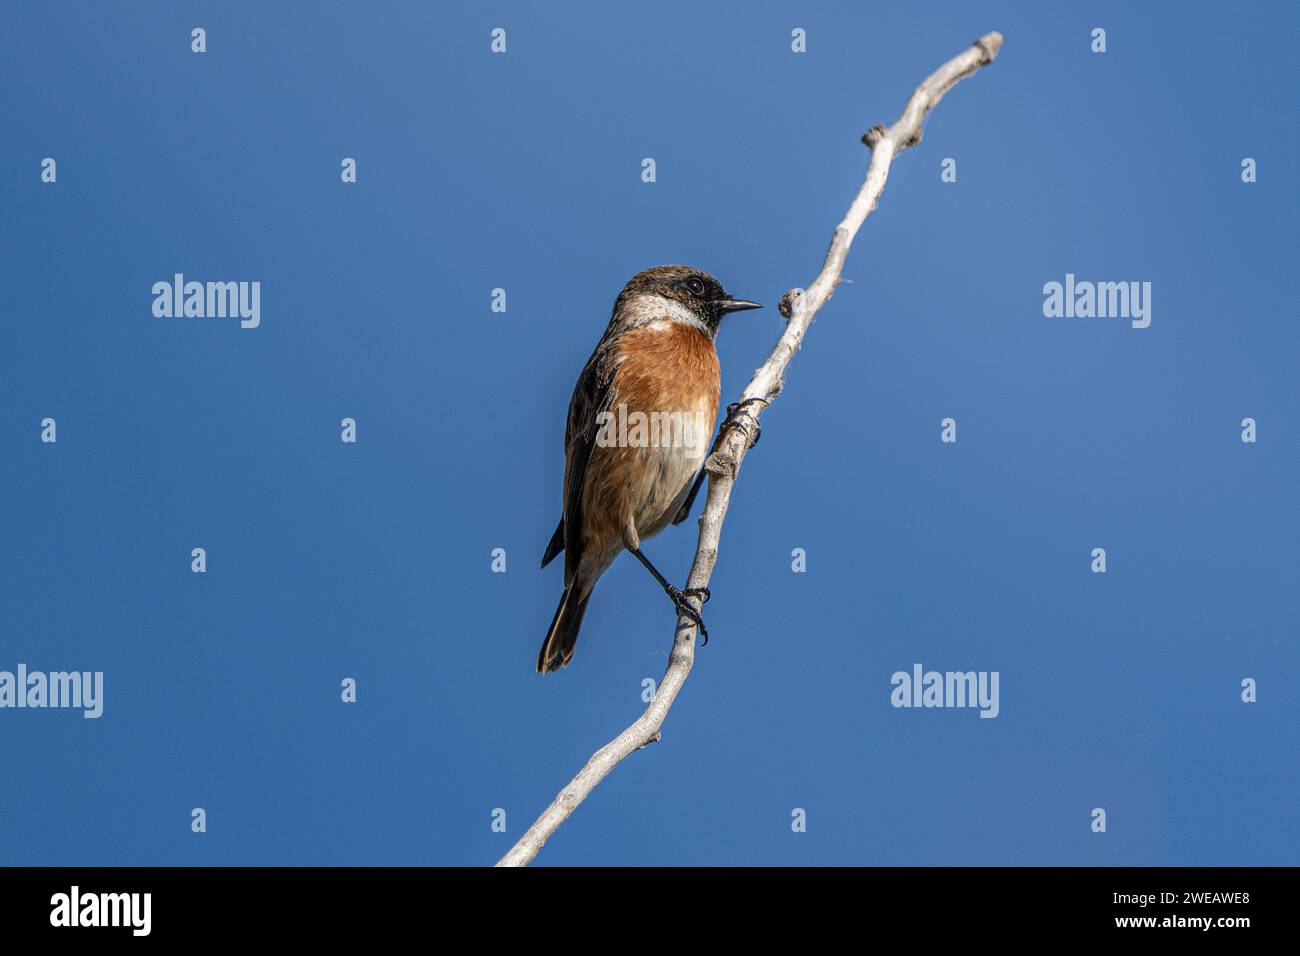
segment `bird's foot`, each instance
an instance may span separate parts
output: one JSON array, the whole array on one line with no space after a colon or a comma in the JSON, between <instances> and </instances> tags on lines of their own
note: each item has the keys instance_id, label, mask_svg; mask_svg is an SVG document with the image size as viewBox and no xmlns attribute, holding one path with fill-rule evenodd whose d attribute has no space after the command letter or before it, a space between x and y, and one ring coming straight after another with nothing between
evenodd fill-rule
<instances>
[{"instance_id":1,"label":"bird's foot","mask_svg":"<svg viewBox=\"0 0 1300 956\"><path fill-rule=\"evenodd\" d=\"M690 597L693 596L700 597L702 606L710 600L711 594L709 587L702 587L700 588L689 588L682 591L683 595Z\"/></svg>"},{"instance_id":2,"label":"bird's foot","mask_svg":"<svg viewBox=\"0 0 1300 956\"><path fill-rule=\"evenodd\" d=\"M680 614L690 619L698 629L701 636L703 646L708 644L708 631L698 610L689 602L688 597L701 597L701 605L707 601L707 588L701 589L691 589L684 591L670 585L668 591L669 595ZM700 592L706 592L703 597Z\"/></svg>"},{"instance_id":3,"label":"bird's foot","mask_svg":"<svg viewBox=\"0 0 1300 956\"><path fill-rule=\"evenodd\" d=\"M719 431L731 427L738 428L750 439L748 447L752 448L756 446L761 436L762 430L757 420L744 414L746 406L757 403L765 406L770 403L765 399L759 398L753 398L730 404L727 409L727 416ZM751 426L753 430L751 435Z\"/></svg>"}]
</instances>

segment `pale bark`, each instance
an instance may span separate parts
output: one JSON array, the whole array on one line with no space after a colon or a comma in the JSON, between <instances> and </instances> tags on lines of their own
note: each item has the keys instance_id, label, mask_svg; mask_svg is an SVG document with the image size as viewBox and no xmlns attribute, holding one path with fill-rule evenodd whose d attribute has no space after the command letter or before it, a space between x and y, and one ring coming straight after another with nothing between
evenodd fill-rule
<instances>
[{"instance_id":1,"label":"pale bark","mask_svg":"<svg viewBox=\"0 0 1300 956\"><path fill-rule=\"evenodd\" d=\"M901 117L891 127L876 126L862 137L872 152L866 179L844 219L836 228L821 270L807 290L791 289L781 300L780 311L788 319L785 330L763 366L759 368L741 396L742 407L736 417L744 427L723 427L705 466L709 476L707 499L701 519L698 542L687 588L706 588L717 558L722 526L728 509L733 484L750 445L748 429L757 428L761 413L781 391L783 373L800 345L816 313L833 294L854 236L875 206L884 187L894 156L919 142L925 117L951 87L995 58L1002 44L1002 35L992 31L927 77L911 96ZM637 720L596 752L497 865L522 866L530 862L545 843L608 773L631 753L660 739L662 726L694 663L696 629L687 617L679 616L668 667L653 700Z\"/></svg>"}]
</instances>

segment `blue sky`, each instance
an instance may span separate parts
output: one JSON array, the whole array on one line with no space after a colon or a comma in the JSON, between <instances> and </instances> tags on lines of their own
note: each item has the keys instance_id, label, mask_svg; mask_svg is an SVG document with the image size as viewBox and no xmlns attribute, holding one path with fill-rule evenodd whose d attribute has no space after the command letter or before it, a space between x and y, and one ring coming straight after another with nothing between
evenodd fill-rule
<instances>
[{"instance_id":1,"label":"blue sky","mask_svg":"<svg viewBox=\"0 0 1300 956\"><path fill-rule=\"evenodd\" d=\"M0 709L0 864L484 864L496 860L593 750L641 712L641 680L662 675L673 628L668 602L634 561L620 558L594 595L573 666L543 680L532 667L560 590L560 567L536 568L559 513L564 417L569 391L627 277L658 262L692 263L769 308L728 319L719 338L724 401L732 401L780 334L779 295L810 280L866 169L865 128L894 119L920 78L988 29L1007 37L999 60L944 99L918 148L900 157L834 298L817 319L736 485L706 616L712 635L657 744L620 766L543 850L540 864L1298 864L1300 649L1296 256L1295 6L952 4L363 4L336 10L282 3L8 5L0 16L1 187L0 482L5 502L0 669L104 671L104 714ZM891 674L914 665L1000 673L1000 715L890 707ZM179 272L193 279L261 281L262 324L154 318L150 286ZM1152 322L1044 318L1042 286L1065 278L1152 282ZM684 580L696 539L693 521L650 541L646 552L672 579ZM507 54L489 53L489 31L507 29ZM958 420L957 444L939 442L942 418ZM340 182L341 158L357 159L358 182ZM355 705L338 699L343 677L359 682ZM792 28L806 28L808 53L790 52ZM193 547L206 548L208 572L190 573ZM42 158L57 159L57 183L40 182ZM1107 549L1107 573L1089 572L1094 547ZM357 420L357 443L339 441L342 418ZM1242 157L1258 161L1258 182L1241 182ZM190 52L193 27L206 28L208 52ZM1257 443L1239 440L1244 416L1258 421ZM57 444L39 440L44 417L57 419ZM494 287L507 289L508 312L489 311ZM1107 29L1107 52L1090 52L1092 28ZM191 833L192 808L207 810L208 832ZM1240 701L1244 677L1258 681L1258 703ZM1106 808L1107 833L1090 831L1092 808ZM940 182L943 158L957 159L957 182ZM807 572L791 573L791 549L806 549ZM507 573L491 573L492 549L506 549ZM807 811L807 833L791 832L791 809ZM642 158L656 159L657 182L641 182Z\"/></svg>"}]
</instances>

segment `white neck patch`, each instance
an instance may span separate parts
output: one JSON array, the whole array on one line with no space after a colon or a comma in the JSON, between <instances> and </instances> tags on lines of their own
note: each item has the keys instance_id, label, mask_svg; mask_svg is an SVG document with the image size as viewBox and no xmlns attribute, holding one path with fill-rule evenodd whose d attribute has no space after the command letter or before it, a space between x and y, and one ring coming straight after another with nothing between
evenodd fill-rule
<instances>
[{"instance_id":1,"label":"white neck patch","mask_svg":"<svg viewBox=\"0 0 1300 956\"><path fill-rule=\"evenodd\" d=\"M696 328L708 335L710 331L703 321L691 310L675 300L656 293L642 293L629 300L624 309L624 314L630 324L637 327L647 326L653 329L667 328L667 323L674 323L686 325Z\"/></svg>"}]
</instances>

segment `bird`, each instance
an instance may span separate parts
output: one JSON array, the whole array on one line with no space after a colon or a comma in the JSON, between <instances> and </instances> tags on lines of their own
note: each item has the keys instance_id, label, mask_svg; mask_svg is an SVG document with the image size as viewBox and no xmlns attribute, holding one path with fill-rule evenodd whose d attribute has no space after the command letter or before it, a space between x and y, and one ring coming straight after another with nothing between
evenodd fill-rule
<instances>
[{"instance_id":1,"label":"bird","mask_svg":"<svg viewBox=\"0 0 1300 956\"><path fill-rule=\"evenodd\" d=\"M543 568L564 551L564 589L537 659L537 673L552 672L570 664L584 615L596 582L624 549L634 555L707 641L702 617L686 598L709 599L708 589L680 590L670 583L641 551L642 542L687 517L704 476L703 467L720 399L720 367L714 343L722 318L732 313L762 308L757 302L732 297L712 274L684 265L661 265L636 273L617 296L608 326L580 374L569 403L566 429L562 516L541 560Z\"/></svg>"}]
</instances>

